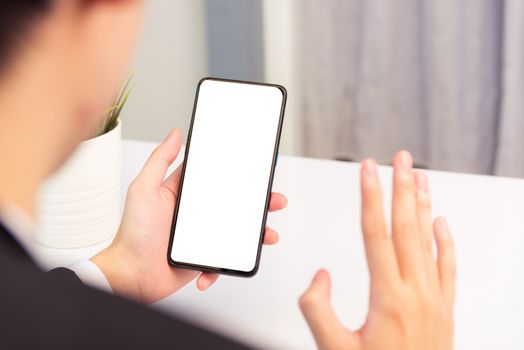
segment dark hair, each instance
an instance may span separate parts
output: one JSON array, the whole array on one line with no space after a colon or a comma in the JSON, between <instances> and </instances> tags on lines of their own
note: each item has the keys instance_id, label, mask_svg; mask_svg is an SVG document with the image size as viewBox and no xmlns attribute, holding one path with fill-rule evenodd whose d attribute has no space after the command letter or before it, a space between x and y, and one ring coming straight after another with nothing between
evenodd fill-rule
<instances>
[{"instance_id":1,"label":"dark hair","mask_svg":"<svg viewBox=\"0 0 524 350\"><path fill-rule=\"evenodd\" d=\"M38 19L49 9L50 5L53 0L0 0L0 70L4 67L15 51L18 45L22 43L30 28L34 21Z\"/></svg>"}]
</instances>

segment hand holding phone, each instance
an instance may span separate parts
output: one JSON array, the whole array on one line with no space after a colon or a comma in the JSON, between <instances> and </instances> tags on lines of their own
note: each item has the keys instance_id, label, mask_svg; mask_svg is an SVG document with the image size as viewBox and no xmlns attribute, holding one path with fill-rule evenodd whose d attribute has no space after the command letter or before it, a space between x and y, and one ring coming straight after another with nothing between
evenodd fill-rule
<instances>
[{"instance_id":1,"label":"hand holding phone","mask_svg":"<svg viewBox=\"0 0 524 350\"><path fill-rule=\"evenodd\" d=\"M144 303L152 303L167 297L195 279L197 287L201 290L209 288L217 279L217 274L174 268L166 261L165 254L168 249L169 235L182 170L180 166L166 178L167 169L177 157L181 146L181 131L175 128L164 141L152 152L140 173L133 181L128 190L122 221L118 233L110 246L91 259L102 271L110 284L114 294L128 297ZM278 193L271 193L270 212L283 209L287 202L286 197ZM264 244L269 245L277 243L279 234L267 226L264 236Z\"/></svg>"}]
</instances>

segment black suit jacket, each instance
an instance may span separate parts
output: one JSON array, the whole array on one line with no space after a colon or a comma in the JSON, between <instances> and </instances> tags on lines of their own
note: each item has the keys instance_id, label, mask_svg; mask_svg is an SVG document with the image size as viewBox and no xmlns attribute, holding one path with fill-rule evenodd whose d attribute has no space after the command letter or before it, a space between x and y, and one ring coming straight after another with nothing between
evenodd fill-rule
<instances>
[{"instance_id":1,"label":"black suit jacket","mask_svg":"<svg viewBox=\"0 0 524 350\"><path fill-rule=\"evenodd\" d=\"M0 222L0 349L194 349L243 349L243 346L180 320L175 319L128 300L110 295L85 286L73 272L62 267L47 273L40 270L8 231Z\"/></svg>"}]
</instances>

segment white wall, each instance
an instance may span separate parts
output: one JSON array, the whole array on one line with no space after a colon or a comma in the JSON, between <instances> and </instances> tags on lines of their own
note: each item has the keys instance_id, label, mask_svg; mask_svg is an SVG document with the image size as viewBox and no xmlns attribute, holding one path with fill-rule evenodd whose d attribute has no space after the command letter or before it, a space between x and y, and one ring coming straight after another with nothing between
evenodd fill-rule
<instances>
[{"instance_id":1,"label":"white wall","mask_svg":"<svg viewBox=\"0 0 524 350\"><path fill-rule=\"evenodd\" d=\"M123 130L125 138L161 141L173 127L181 127L185 136L189 125L196 85L200 78L207 75L207 57L205 27L204 4L202 0L148 0L143 36L139 45L134 65L134 90L123 113Z\"/></svg>"},{"instance_id":2,"label":"white wall","mask_svg":"<svg viewBox=\"0 0 524 350\"><path fill-rule=\"evenodd\" d=\"M186 136L189 125L196 85L200 78L208 75L208 59L206 29L205 0L149 0L143 35L137 51L134 67L134 90L123 113L123 132L125 138L161 141L173 126L180 127ZM297 18L294 14L298 5L295 0L262 0L265 72L265 81L279 83L287 87L289 96L280 153L287 154L301 155L303 147L302 126L299 114L299 85L297 77L296 36Z\"/></svg>"},{"instance_id":3,"label":"white wall","mask_svg":"<svg viewBox=\"0 0 524 350\"><path fill-rule=\"evenodd\" d=\"M304 142L303 135L303 126L300 115L300 83L298 75L298 67L299 59L297 55L298 35L298 17L296 13L300 5L299 0L262 0L263 12L264 41L265 61L265 81L283 84L288 89L288 98L280 151L283 154L302 155Z\"/></svg>"}]
</instances>

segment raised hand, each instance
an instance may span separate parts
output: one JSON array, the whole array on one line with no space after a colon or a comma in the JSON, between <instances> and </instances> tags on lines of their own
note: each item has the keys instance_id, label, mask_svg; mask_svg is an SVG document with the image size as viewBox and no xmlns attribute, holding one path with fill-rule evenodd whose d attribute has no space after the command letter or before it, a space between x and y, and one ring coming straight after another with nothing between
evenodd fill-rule
<instances>
[{"instance_id":1,"label":"raised hand","mask_svg":"<svg viewBox=\"0 0 524 350\"><path fill-rule=\"evenodd\" d=\"M321 270L315 276L310 286L300 299L300 306L320 349L377 350L449 350L453 348L453 308L455 293L455 256L454 245L446 221L440 217L432 223L430 198L427 179L424 173L412 170L412 156L403 150L397 154L394 161L393 203L392 214L392 234L389 233L384 215L382 198L376 163L372 159L362 162L361 177L362 203L362 227L369 272L371 278L369 311L365 324L356 331L347 330L337 319L330 305L330 278L327 271ZM434 257L432 247L435 239L438 255Z\"/></svg>"}]
</instances>

